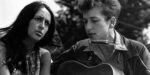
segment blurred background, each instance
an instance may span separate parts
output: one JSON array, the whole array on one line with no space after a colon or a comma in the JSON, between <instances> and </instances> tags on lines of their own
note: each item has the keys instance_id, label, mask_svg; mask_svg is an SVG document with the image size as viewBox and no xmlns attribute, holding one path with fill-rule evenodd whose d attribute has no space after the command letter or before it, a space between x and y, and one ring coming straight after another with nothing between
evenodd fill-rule
<instances>
[{"instance_id":1,"label":"blurred background","mask_svg":"<svg viewBox=\"0 0 150 75\"><path fill-rule=\"evenodd\" d=\"M87 38L87 36L84 30L82 19L82 16L77 9L76 2L76 0L44 0L48 3L55 14L56 20L56 30L55 42L57 42L56 46L57 45L63 46L64 49L68 49L70 46L74 44L78 41L82 39ZM117 23L116 29L123 35L131 39L137 40L145 44L149 44L150 42L150 0L120 0L120 2L122 6L122 10L118 20L118 25ZM11 28L7 27L11 25L11 24L15 19L20 10L27 4L35 0L1 0L0 3L0 32L1 36L0 37L4 36L9 29Z\"/></svg>"}]
</instances>

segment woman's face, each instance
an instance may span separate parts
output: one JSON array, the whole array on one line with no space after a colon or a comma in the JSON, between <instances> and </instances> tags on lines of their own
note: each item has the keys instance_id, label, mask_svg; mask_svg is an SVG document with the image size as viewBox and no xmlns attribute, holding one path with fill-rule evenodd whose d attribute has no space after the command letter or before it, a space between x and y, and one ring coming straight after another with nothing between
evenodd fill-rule
<instances>
[{"instance_id":1,"label":"woman's face","mask_svg":"<svg viewBox=\"0 0 150 75\"><path fill-rule=\"evenodd\" d=\"M51 22L51 16L49 12L46 8L43 8L39 9L35 15L31 20L29 23L28 32L28 34L29 38L34 39L32 40L38 41L42 39L45 35L47 32L49 28L49 26Z\"/></svg>"}]
</instances>

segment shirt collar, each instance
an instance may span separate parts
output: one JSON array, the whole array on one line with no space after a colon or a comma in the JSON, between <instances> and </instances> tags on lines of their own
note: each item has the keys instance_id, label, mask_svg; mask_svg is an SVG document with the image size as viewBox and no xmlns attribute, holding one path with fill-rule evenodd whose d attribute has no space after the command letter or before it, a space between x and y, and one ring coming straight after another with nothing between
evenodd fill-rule
<instances>
[{"instance_id":1,"label":"shirt collar","mask_svg":"<svg viewBox=\"0 0 150 75\"><path fill-rule=\"evenodd\" d=\"M124 42L123 43L123 39L122 39L120 34L115 30L114 32L115 34L115 50L120 51L128 51L128 50ZM87 40L90 46L91 41L90 43L90 39ZM87 47L84 51L90 51Z\"/></svg>"},{"instance_id":2,"label":"shirt collar","mask_svg":"<svg viewBox=\"0 0 150 75\"><path fill-rule=\"evenodd\" d=\"M128 51L126 46L124 42L123 43L123 39L122 39L120 34L115 30L114 32L116 37L115 40L115 50Z\"/></svg>"}]
</instances>

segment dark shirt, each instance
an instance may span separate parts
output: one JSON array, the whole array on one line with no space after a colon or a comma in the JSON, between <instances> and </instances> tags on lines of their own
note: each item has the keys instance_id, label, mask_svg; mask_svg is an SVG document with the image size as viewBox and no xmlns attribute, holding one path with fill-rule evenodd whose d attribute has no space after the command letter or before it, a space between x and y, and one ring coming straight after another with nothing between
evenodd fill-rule
<instances>
[{"instance_id":1,"label":"dark shirt","mask_svg":"<svg viewBox=\"0 0 150 75\"><path fill-rule=\"evenodd\" d=\"M95 66L99 64L105 63L109 63L110 64L118 70L119 73L120 71L120 75L150 75L149 71L150 67L150 54L145 46L139 42L129 39L126 38L122 36L118 33L116 31L116 38L115 45L102 44L98 43L93 43L88 39L82 40L78 42L74 45L68 50L61 54L57 59L57 61L54 61L53 65L52 63L51 73L55 75L56 73L56 71L60 64L66 61L73 60L77 61L88 66Z\"/></svg>"}]
</instances>

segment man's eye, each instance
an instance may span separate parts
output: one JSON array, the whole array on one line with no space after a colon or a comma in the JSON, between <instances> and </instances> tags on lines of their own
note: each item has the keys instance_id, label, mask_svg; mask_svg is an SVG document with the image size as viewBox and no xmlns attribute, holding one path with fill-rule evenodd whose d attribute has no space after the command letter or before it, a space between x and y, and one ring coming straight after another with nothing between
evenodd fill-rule
<instances>
[{"instance_id":1,"label":"man's eye","mask_svg":"<svg viewBox=\"0 0 150 75\"><path fill-rule=\"evenodd\" d=\"M94 23L95 23L99 21L100 20L90 20Z\"/></svg>"},{"instance_id":2,"label":"man's eye","mask_svg":"<svg viewBox=\"0 0 150 75\"><path fill-rule=\"evenodd\" d=\"M86 24L88 21L85 19L83 19L82 22Z\"/></svg>"}]
</instances>

